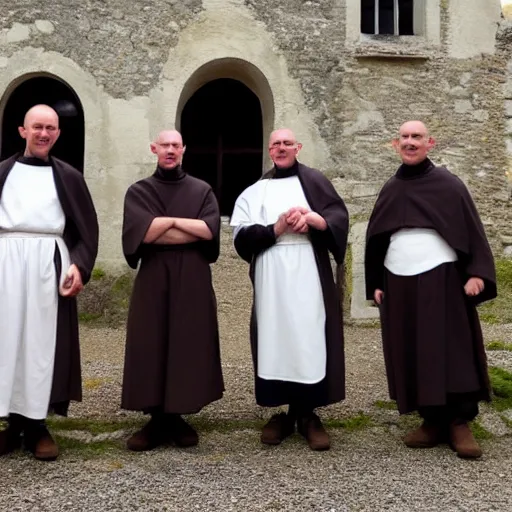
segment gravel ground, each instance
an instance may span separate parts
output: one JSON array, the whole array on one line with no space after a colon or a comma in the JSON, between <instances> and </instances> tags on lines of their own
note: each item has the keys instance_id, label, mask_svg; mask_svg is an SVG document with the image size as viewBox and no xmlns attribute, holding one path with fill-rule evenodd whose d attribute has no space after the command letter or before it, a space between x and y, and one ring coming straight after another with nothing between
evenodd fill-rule
<instances>
[{"instance_id":1,"label":"gravel ground","mask_svg":"<svg viewBox=\"0 0 512 512\"><path fill-rule=\"evenodd\" d=\"M0 511L126 511L130 510L211 511L458 511L512 511L512 457L511 432L499 415L484 407L480 422L496 436L482 443L485 453L481 461L461 461L445 446L430 450L415 451L405 448L400 439L411 419L399 419L397 412L376 407L375 401L388 400L379 330L354 326L346 328L347 401L319 411L322 417L331 420L349 418L362 412L372 417L372 426L353 432L338 428L332 429L332 450L314 454L297 435L272 450L259 444L259 432L254 428L223 427L231 420L251 422L268 416L273 412L256 407L253 395L253 378L248 339L248 325L251 294L246 265L240 262L224 239L223 257L214 267L214 278L217 295L226 391L223 399L205 408L198 416L210 421L210 428L201 433L200 446L189 450L164 448L143 454L133 454L123 451L120 439L128 433L119 431L109 435L118 445L109 451L93 456L79 450L65 450L57 462L49 464L39 463L22 453L0 459ZM119 410L124 344L124 329L100 328L84 325L81 329L84 394L84 401L71 407L70 416L106 420L142 416ZM483 327L486 339L512 342L512 325ZM512 352L489 352L489 363L512 370ZM99 440L90 433L70 432L66 435Z\"/></svg>"}]
</instances>

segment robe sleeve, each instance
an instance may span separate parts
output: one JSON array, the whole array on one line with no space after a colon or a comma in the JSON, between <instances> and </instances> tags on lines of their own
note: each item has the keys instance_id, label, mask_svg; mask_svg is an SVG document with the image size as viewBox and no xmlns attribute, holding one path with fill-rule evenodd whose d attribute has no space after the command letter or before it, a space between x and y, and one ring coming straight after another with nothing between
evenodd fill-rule
<instances>
[{"instance_id":1,"label":"robe sleeve","mask_svg":"<svg viewBox=\"0 0 512 512\"><path fill-rule=\"evenodd\" d=\"M85 180L81 173L65 164L53 161L55 183L61 204L66 214L66 225L64 238L68 240L68 247L71 263L76 265L80 272L83 284L87 283L90 279L98 251L99 229L96 211L88 188ZM74 241L69 244L69 240Z\"/></svg>"},{"instance_id":2,"label":"robe sleeve","mask_svg":"<svg viewBox=\"0 0 512 512\"><path fill-rule=\"evenodd\" d=\"M125 258L128 264L131 268L135 269L141 256L141 251L144 237L152 222L157 215L152 211L151 203L145 196L139 185L135 184L130 187L125 196L123 221L122 236L122 245Z\"/></svg>"},{"instance_id":3,"label":"robe sleeve","mask_svg":"<svg viewBox=\"0 0 512 512\"><path fill-rule=\"evenodd\" d=\"M461 183L463 188L462 199L462 205L468 238L469 244L469 253L463 262L463 269L467 278L474 277L480 277L484 282L485 287L482 293L472 299L477 304L493 299L497 296L496 276L494 260L491 249L488 242L483 225L475 205L467 188Z\"/></svg>"},{"instance_id":4,"label":"robe sleeve","mask_svg":"<svg viewBox=\"0 0 512 512\"><path fill-rule=\"evenodd\" d=\"M242 195L237 199L231 219L231 224L234 228L234 245L235 249L241 258L251 264L253 258L276 243L276 237L274 231L274 225L264 225L251 223L250 207L246 198Z\"/></svg>"},{"instance_id":5,"label":"robe sleeve","mask_svg":"<svg viewBox=\"0 0 512 512\"><path fill-rule=\"evenodd\" d=\"M80 236L77 243L73 246L70 252L70 259L72 263L76 264L81 274L83 284L86 284L90 279L95 262L98 250L99 236L99 228L96 211L89 191L83 178L79 180L80 200L76 202L80 203L80 212L75 217L75 225Z\"/></svg>"},{"instance_id":6,"label":"robe sleeve","mask_svg":"<svg viewBox=\"0 0 512 512\"><path fill-rule=\"evenodd\" d=\"M203 240L198 242L199 248L209 263L213 263L218 259L220 252L220 213L218 203L212 189L210 188L206 195L201 208L198 218L206 223L214 237L210 240Z\"/></svg>"},{"instance_id":7,"label":"robe sleeve","mask_svg":"<svg viewBox=\"0 0 512 512\"><path fill-rule=\"evenodd\" d=\"M313 229L309 233L314 244L319 243L325 244L333 256L337 264L341 265L344 260L347 244L349 225L349 215L343 200L336 191L330 180L323 175L320 171L315 171L313 175L310 168L309 172L303 172L300 177L303 183L303 187L309 201L314 210L324 218L327 224L328 229L324 231L320 231Z\"/></svg>"}]
</instances>

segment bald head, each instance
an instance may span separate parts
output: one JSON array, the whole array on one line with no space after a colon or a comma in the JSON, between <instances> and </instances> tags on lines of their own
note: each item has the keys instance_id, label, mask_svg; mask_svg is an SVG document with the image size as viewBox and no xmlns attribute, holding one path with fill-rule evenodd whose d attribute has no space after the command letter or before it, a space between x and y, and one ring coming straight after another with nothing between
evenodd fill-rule
<instances>
[{"instance_id":1,"label":"bald head","mask_svg":"<svg viewBox=\"0 0 512 512\"><path fill-rule=\"evenodd\" d=\"M185 149L181 134L175 130L165 130L160 132L150 146L151 150L157 156L159 168L160 167L165 170L172 170L181 164Z\"/></svg>"},{"instance_id":2,"label":"bald head","mask_svg":"<svg viewBox=\"0 0 512 512\"><path fill-rule=\"evenodd\" d=\"M298 153L303 146L299 143L298 143L292 130L285 128L281 129L278 129L272 132L269 139L269 154L276 167L285 169L291 167L295 162Z\"/></svg>"},{"instance_id":3,"label":"bald head","mask_svg":"<svg viewBox=\"0 0 512 512\"><path fill-rule=\"evenodd\" d=\"M411 120L403 123L399 130L399 134L403 132L412 133L422 134L424 136L428 138L429 133L427 128L425 124L421 121L417 120Z\"/></svg>"},{"instance_id":4,"label":"bald head","mask_svg":"<svg viewBox=\"0 0 512 512\"><path fill-rule=\"evenodd\" d=\"M401 158L403 163L410 165L416 165L424 161L427 157L428 153L434 146L435 142L429 135L427 127L423 122L416 120L404 122L399 130L398 138L393 141L394 146Z\"/></svg>"},{"instance_id":5,"label":"bald head","mask_svg":"<svg viewBox=\"0 0 512 512\"><path fill-rule=\"evenodd\" d=\"M59 127L59 120L58 115L55 110L47 105L42 104L38 104L29 109L26 113L24 119L24 127L27 128L27 123L31 123L35 120L45 119L50 120L54 123L57 128Z\"/></svg>"},{"instance_id":6,"label":"bald head","mask_svg":"<svg viewBox=\"0 0 512 512\"><path fill-rule=\"evenodd\" d=\"M165 141L178 141L183 146L183 142L181 134L176 130L162 130L156 137L154 141L156 143L165 143Z\"/></svg>"},{"instance_id":7,"label":"bald head","mask_svg":"<svg viewBox=\"0 0 512 512\"><path fill-rule=\"evenodd\" d=\"M26 140L25 156L40 158L44 160L48 160L50 151L60 135L58 114L53 109L47 105L34 105L25 115L23 126L19 128L20 136Z\"/></svg>"}]
</instances>

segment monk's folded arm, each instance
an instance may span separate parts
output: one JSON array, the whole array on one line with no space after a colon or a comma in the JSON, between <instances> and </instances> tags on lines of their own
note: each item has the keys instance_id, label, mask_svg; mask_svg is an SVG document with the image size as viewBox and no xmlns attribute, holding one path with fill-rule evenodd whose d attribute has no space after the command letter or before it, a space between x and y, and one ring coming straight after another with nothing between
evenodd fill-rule
<instances>
[{"instance_id":1,"label":"monk's folded arm","mask_svg":"<svg viewBox=\"0 0 512 512\"><path fill-rule=\"evenodd\" d=\"M191 243L198 241L200 238L196 236L181 230L177 228L171 228L152 243L162 245L177 245Z\"/></svg>"},{"instance_id":2,"label":"monk's folded arm","mask_svg":"<svg viewBox=\"0 0 512 512\"><path fill-rule=\"evenodd\" d=\"M151 223L144 237L143 242L146 243L152 243L165 233L168 230L174 226L174 219L169 217L155 217Z\"/></svg>"},{"instance_id":3,"label":"monk's folded arm","mask_svg":"<svg viewBox=\"0 0 512 512\"><path fill-rule=\"evenodd\" d=\"M173 218L174 223L173 227L180 229L180 230L204 240L210 240L213 238L213 234L207 224L202 220L197 219L181 218Z\"/></svg>"}]
</instances>

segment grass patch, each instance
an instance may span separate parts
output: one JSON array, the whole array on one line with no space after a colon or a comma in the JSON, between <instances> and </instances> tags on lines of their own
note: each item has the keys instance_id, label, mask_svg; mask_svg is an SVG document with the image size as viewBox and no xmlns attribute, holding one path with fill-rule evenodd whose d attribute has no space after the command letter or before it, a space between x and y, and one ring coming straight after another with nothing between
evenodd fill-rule
<instances>
[{"instance_id":1,"label":"grass patch","mask_svg":"<svg viewBox=\"0 0 512 512\"><path fill-rule=\"evenodd\" d=\"M335 428L340 428L349 431L358 431L373 426L373 421L371 417L361 412L357 416L345 418L346 419L336 419L326 420L324 423L326 427Z\"/></svg>"},{"instance_id":2,"label":"grass patch","mask_svg":"<svg viewBox=\"0 0 512 512\"><path fill-rule=\"evenodd\" d=\"M509 372L501 368L495 367L488 368L491 382L491 387L494 395L492 405L495 409L501 412L508 409L512 409L512 373Z\"/></svg>"},{"instance_id":3,"label":"grass patch","mask_svg":"<svg viewBox=\"0 0 512 512\"><path fill-rule=\"evenodd\" d=\"M492 341L486 344L486 349L492 351L512 351L512 343L507 343L502 341L496 340L497 341Z\"/></svg>"},{"instance_id":4,"label":"grass patch","mask_svg":"<svg viewBox=\"0 0 512 512\"><path fill-rule=\"evenodd\" d=\"M389 410L398 410L397 405L395 401L390 401L378 400L374 402L374 406L380 409Z\"/></svg>"},{"instance_id":5,"label":"grass patch","mask_svg":"<svg viewBox=\"0 0 512 512\"><path fill-rule=\"evenodd\" d=\"M512 323L512 309L510 305L512 302L512 259L498 259L496 262L496 269L498 292L498 297L492 301L486 303L479 307L480 319L484 322L493 324Z\"/></svg>"},{"instance_id":6,"label":"grass patch","mask_svg":"<svg viewBox=\"0 0 512 512\"><path fill-rule=\"evenodd\" d=\"M470 424L471 430L476 440L488 440L493 438L494 437L492 433L485 429L479 422L475 420Z\"/></svg>"},{"instance_id":7,"label":"grass patch","mask_svg":"<svg viewBox=\"0 0 512 512\"><path fill-rule=\"evenodd\" d=\"M69 431L76 430L89 432L89 433L94 435L114 432L120 430L136 429L142 427L148 419L142 418L137 418L122 420L98 420L75 418L51 417L46 420L50 429L58 431Z\"/></svg>"},{"instance_id":8,"label":"grass patch","mask_svg":"<svg viewBox=\"0 0 512 512\"><path fill-rule=\"evenodd\" d=\"M508 428L512 429L512 420L510 419L506 416L502 414L500 416L502 420Z\"/></svg>"},{"instance_id":9,"label":"grass patch","mask_svg":"<svg viewBox=\"0 0 512 512\"><path fill-rule=\"evenodd\" d=\"M60 449L68 455L79 454L81 459L87 459L99 457L121 451L125 449L122 441L118 441L110 440L86 443L77 439L73 439L56 434L56 441L58 444Z\"/></svg>"},{"instance_id":10,"label":"grass patch","mask_svg":"<svg viewBox=\"0 0 512 512\"><path fill-rule=\"evenodd\" d=\"M104 276L105 278L106 273L104 270L99 267L95 267L92 272L91 275L91 279L94 280L101 280Z\"/></svg>"},{"instance_id":11,"label":"grass patch","mask_svg":"<svg viewBox=\"0 0 512 512\"><path fill-rule=\"evenodd\" d=\"M81 312L78 316L80 322L85 323L92 322L99 319L102 315L99 313L94 313Z\"/></svg>"}]
</instances>

